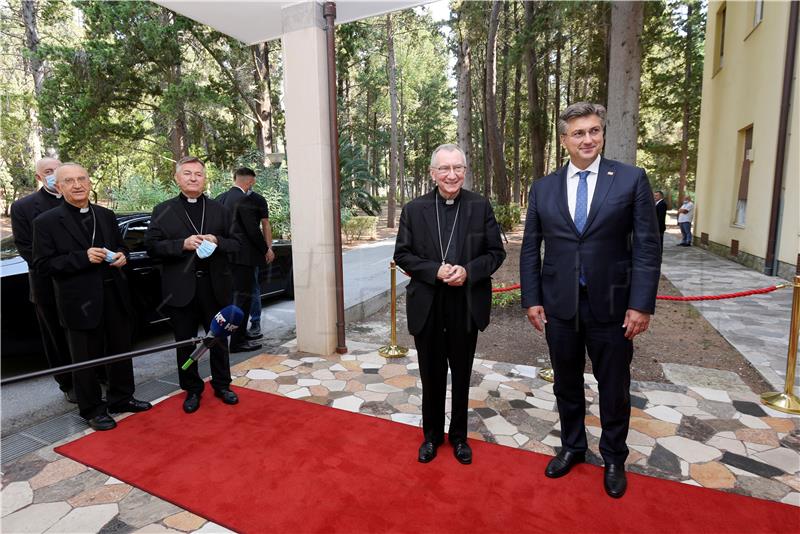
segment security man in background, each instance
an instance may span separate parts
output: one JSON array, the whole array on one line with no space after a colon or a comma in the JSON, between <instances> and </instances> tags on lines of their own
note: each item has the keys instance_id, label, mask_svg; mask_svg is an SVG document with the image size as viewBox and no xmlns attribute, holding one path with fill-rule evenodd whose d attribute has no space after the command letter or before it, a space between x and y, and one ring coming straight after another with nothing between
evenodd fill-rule
<instances>
[{"instance_id":1,"label":"security man in background","mask_svg":"<svg viewBox=\"0 0 800 534\"><path fill-rule=\"evenodd\" d=\"M218 196L216 200L222 203L230 212L238 233L242 240L239 250L229 255L233 276L233 303L245 312L239 328L231 335L230 352L248 352L261 348L263 344L253 341L262 337L260 333L252 335L247 332L248 315L253 301L253 281L258 267L266 267L269 248L261 229L261 219L267 216L254 198L252 188L256 180L256 173L251 168L243 167L236 170L233 177L234 185L226 192Z\"/></svg>"},{"instance_id":2,"label":"security man in background","mask_svg":"<svg viewBox=\"0 0 800 534\"><path fill-rule=\"evenodd\" d=\"M91 183L87 170L75 163L67 163L55 169L56 186L65 199L61 205L42 214L34 220L33 263L37 273L52 278L55 291L55 303L61 325L65 328L70 355L74 364L95 358L126 352L131 349L133 313L127 282L121 268L127 263L127 254L114 212L89 202ZM151 409L151 404L132 398L135 389L132 360L125 360L106 365L108 384L105 401L95 370L91 368L74 372L74 385L80 413L94 430L111 430L117 425L108 413L139 412Z\"/></svg>"},{"instance_id":3,"label":"security man in background","mask_svg":"<svg viewBox=\"0 0 800 534\"><path fill-rule=\"evenodd\" d=\"M159 204L154 208L150 224L145 236L145 245L150 256L162 259L162 304L170 317L176 342L195 337L199 324L208 331L213 316L232 301L232 276L227 254L239 251L240 240L233 230L231 214L222 204L204 195L206 177L204 161L187 155L177 163L174 178L180 189L179 195ZM229 353L226 344L220 343L210 348L211 383L215 395L227 404L238 404L238 397L230 388L231 379ZM188 393L182 406L186 413L194 413L199 407L204 384L195 361L186 371L180 368L192 352L191 346L176 349L180 387Z\"/></svg>"}]
</instances>

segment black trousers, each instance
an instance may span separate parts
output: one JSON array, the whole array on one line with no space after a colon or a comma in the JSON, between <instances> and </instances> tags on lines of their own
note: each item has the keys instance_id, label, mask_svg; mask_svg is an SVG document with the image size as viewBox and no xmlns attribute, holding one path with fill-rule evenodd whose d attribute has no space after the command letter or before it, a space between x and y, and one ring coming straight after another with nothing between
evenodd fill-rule
<instances>
[{"instance_id":1,"label":"black trousers","mask_svg":"<svg viewBox=\"0 0 800 534\"><path fill-rule=\"evenodd\" d=\"M212 319L224 306L216 300L210 276L206 275L196 277L195 294L193 300L185 306L179 307L169 306L169 312L176 342L197 336L199 324L208 332ZM227 341L213 345L209 352L212 377L211 383L215 390L226 389L230 386L231 380L229 355ZM191 346L176 349L179 380L180 387L185 391L201 394L204 388L204 382L199 375L198 366L195 361L185 372L181 367L194 350ZM187 276L191 276L195 273L188 273Z\"/></svg>"},{"instance_id":2,"label":"black trousers","mask_svg":"<svg viewBox=\"0 0 800 534\"><path fill-rule=\"evenodd\" d=\"M238 329L231 336L231 345L234 346L246 343L246 333L248 320L253 297L253 283L256 267L248 265L232 264L233 282L234 291L233 298L233 303L242 310L244 314Z\"/></svg>"},{"instance_id":3,"label":"black trousers","mask_svg":"<svg viewBox=\"0 0 800 534\"><path fill-rule=\"evenodd\" d=\"M50 280L37 283L35 310L45 356L51 368L70 364L72 360L64 329L59 321L54 293ZM63 373L53 376L62 391L67 391L73 388L73 373Z\"/></svg>"},{"instance_id":4,"label":"black trousers","mask_svg":"<svg viewBox=\"0 0 800 534\"><path fill-rule=\"evenodd\" d=\"M450 287L439 283L430 314L423 330L414 337L418 358L423 391L422 398L423 429L424 439L437 444L443 442L444 436L446 391L449 365L452 384L451 407L451 420L449 430L449 440L453 443L466 440L468 429L468 405L469 385L477 340L478 330L473 321L466 300L466 289L462 287Z\"/></svg>"},{"instance_id":5,"label":"black trousers","mask_svg":"<svg viewBox=\"0 0 800 534\"><path fill-rule=\"evenodd\" d=\"M623 465L628 455L626 443L630 417L630 366L633 354L633 342L625 338L621 322L603 323L596 321L592 315L586 293L580 292L578 314L573 320L563 320L550 316L546 325L546 337L555 378L554 388L561 425L561 435L562 447L568 451L583 453L587 448L584 419L586 411L583 374L587 352L592 364L593 373L598 382L602 433L599 448L605 463Z\"/></svg>"},{"instance_id":6,"label":"black trousers","mask_svg":"<svg viewBox=\"0 0 800 534\"><path fill-rule=\"evenodd\" d=\"M104 356L127 352L131 349L132 339L131 327L133 320L126 312L123 302L119 297L113 282L106 282L104 290L104 299L103 314L99 327L87 330L66 329L66 336L72 361L78 363ZM97 377L97 368L90 368L74 372L74 388L78 402L79 412L82 417L89 419L106 412L125 405L133 396L135 388L132 361L129 359L105 365L108 386L105 403L102 398L102 390Z\"/></svg>"}]
</instances>

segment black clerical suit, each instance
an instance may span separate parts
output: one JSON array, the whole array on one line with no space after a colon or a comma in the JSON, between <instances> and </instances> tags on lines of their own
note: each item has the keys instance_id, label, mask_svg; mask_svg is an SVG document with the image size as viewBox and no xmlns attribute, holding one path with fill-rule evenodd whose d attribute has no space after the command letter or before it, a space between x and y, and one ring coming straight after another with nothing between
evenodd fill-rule
<instances>
[{"instance_id":1,"label":"black clerical suit","mask_svg":"<svg viewBox=\"0 0 800 534\"><path fill-rule=\"evenodd\" d=\"M174 198L161 203L154 208L150 224L145 236L145 245L150 256L162 259L162 289L163 305L170 316L176 341L192 338L197 334L198 324L208 331L213 316L223 308L231 303L232 291L232 277L227 254L236 251L240 247L239 239L233 231L230 213L222 204L203 195L191 203L182 193ZM231 382L229 354L226 342L212 346L210 350L212 386L217 391L229 388ZM204 383L199 374L196 362L185 371L180 368L194 349L190 347L176 349L180 387L186 391L199 394L203 391ZM183 250L184 240L190 235L213 234L218 241L216 250L208 257L202 260L195 251Z\"/></svg>"},{"instance_id":2,"label":"black clerical suit","mask_svg":"<svg viewBox=\"0 0 800 534\"><path fill-rule=\"evenodd\" d=\"M52 277L55 293L55 302L60 323L66 330L66 336L72 361L76 363L100 357L130 351L132 339L133 311L126 279L121 270L105 262L95 264L89 261L87 250L92 247L104 247L110 251L127 253L114 212L92 203L83 214L77 207L64 202L60 206L42 214L34 220L33 261L38 274ZM74 384L80 415L88 419L125 406L131 401L135 389L132 362L128 359L105 366L108 384L105 403L94 368L74 372Z\"/></svg>"},{"instance_id":3,"label":"black clerical suit","mask_svg":"<svg viewBox=\"0 0 800 534\"><path fill-rule=\"evenodd\" d=\"M43 188L14 202L10 207L13 238L18 251L28 265L28 272L30 292L29 299L34 304L45 356L50 367L59 367L71 363L69 352L64 331L60 324L56 310L55 297L51 278L38 273L33 265L33 220L44 212L59 206L63 201L61 196L50 192ZM72 373L63 373L54 377L62 391L69 391L72 387Z\"/></svg>"},{"instance_id":4,"label":"black clerical suit","mask_svg":"<svg viewBox=\"0 0 800 534\"><path fill-rule=\"evenodd\" d=\"M241 245L238 251L229 254L233 276L233 286L234 290L233 299L234 304L242 309L244 314L238 330L231 335L231 347L246 344L247 323L253 296L253 285L256 269L267 265L266 258L268 247L261 228L261 218L267 218L253 194L247 194L237 186L233 186L230 190L218 196L217 200L223 204L231 213L237 233L241 236Z\"/></svg>"},{"instance_id":5,"label":"black clerical suit","mask_svg":"<svg viewBox=\"0 0 800 534\"><path fill-rule=\"evenodd\" d=\"M484 330L489 322L491 306L491 274L497 270L505 258L505 253L491 205L484 197L463 188L452 204L448 205L436 190L415 199L405 206L401 214L394 256L397 265L412 277L407 289L407 315L409 332L414 336L423 388L423 424L424 440L437 444L443 442L448 363L452 374L452 406L449 438L452 443L466 440L469 384L478 332ZM437 272L443 263L464 266L467 276L463 286L452 287L437 279Z\"/></svg>"}]
</instances>

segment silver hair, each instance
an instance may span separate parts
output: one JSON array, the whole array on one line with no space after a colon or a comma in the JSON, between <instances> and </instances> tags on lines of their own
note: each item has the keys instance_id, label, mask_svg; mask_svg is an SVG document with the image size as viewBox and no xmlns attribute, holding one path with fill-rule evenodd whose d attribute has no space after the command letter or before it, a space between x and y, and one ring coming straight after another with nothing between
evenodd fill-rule
<instances>
[{"instance_id":1,"label":"silver hair","mask_svg":"<svg viewBox=\"0 0 800 534\"><path fill-rule=\"evenodd\" d=\"M452 144L440 144L433 152L431 158L430 166L432 169L435 165L437 154L441 151L445 151L449 152L456 151L461 152L465 167L466 165L466 157L462 149L458 145Z\"/></svg>"},{"instance_id":2,"label":"silver hair","mask_svg":"<svg viewBox=\"0 0 800 534\"><path fill-rule=\"evenodd\" d=\"M606 109L603 105L586 102L577 102L567 107L558 117L557 126L559 135L565 135L568 121L574 118L585 117L591 115L595 115L599 117L601 121L601 126L605 129Z\"/></svg>"},{"instance_id":3,"label":"silver hair","mask_svg":"<svg viewBox=\"0 0 800 534\"><path fill-rule=\"evenodd\" d=\"M85 167L78 163L74 162L65 162L55 170L54 173L57 181L61 172L71 167L76 167L82 169L88 177L88 171Z\"/></svg>"},{"instance_id":4,"label":"silver hair","mask_svg":"<svg viewBox=\"0 0 800 534\"><path fill-rule=\"evenodd\" d=\"M47 162L52 161L57 161L61 165L61 161L56 157L49 156L45 156L37 161L35 165L35 170L37 174L41 173Z\"/></svg>"},{"instance_id":5,"label":"silver hair","mask_svg":"<svg viewBox=\"0 0 800 534\"><path fill-rule=\"evenodd\" d=\"M176 168L175 173L179 173L182 165L189 163L199 163L205 170L205 165L204 161L197 157L191 156L185 156L179 160L176 164Z\"/></svg>"}]
</instances>

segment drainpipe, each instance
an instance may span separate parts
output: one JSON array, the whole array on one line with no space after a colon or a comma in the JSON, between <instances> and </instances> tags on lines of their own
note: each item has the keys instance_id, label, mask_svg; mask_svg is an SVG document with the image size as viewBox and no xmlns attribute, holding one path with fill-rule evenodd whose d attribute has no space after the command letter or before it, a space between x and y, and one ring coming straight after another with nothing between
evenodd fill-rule
<instances>
[{"instance_id":1,"label":"drainpipe","mask_svg":"<svg viewBox=\"0 0 800 534\"><path fill-rule=\"evenodd\" d=\"M345 325L343 285L341 226L339 154L339 144L337 114L335 37L335 29L336 7L335 2L325 2L323 6L323 15L326 22L328 77L328 95L330 115L329 123L331 168L333 195L333 219L336 305L337 353L344 354L348 351L345 341Z\"/></svg>"},{"instance_id":2,"label":"drainpipe","mask_svg":"<svg viewBox=\"0 0 800 534\"><path fill-rule=\"evenodd\" d=\"M788 140L787 134L789 119L798 31L798 12L800 5L797 1L791 1L790 6L790 12L786 54L784 68L783 82L778 131L778 143L776 156L772 198L764 273L771 276L775 276L777 263L776 253L781 213L781 205L783 185L785 172L785 157Z\"/></svg>"}]
</instances>

